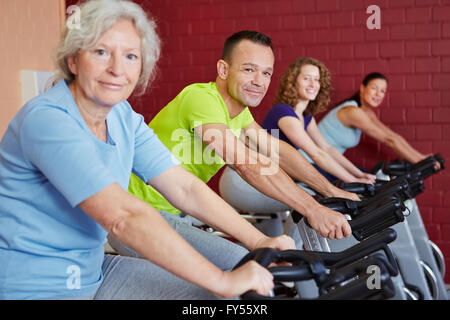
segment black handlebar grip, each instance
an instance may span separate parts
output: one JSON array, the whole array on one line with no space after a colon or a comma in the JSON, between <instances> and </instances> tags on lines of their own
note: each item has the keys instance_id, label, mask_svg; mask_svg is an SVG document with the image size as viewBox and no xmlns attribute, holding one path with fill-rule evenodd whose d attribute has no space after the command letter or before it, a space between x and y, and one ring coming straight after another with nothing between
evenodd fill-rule
<instances>
[{"instance_id":1,"label":"black handlebar grip","mask_svg":"<svg viewBox=\"0 0 450 320\"><path fill-rule=\"evenodd\" d=\"M365 196L373 196L375 193L375 186L371 184L359 183L358 182L346 183L341 182L341 183L336 186L340 188L340 189Z\"/></svg>"},{"instance_id":2,"label":"black handlebar grip","mask_svg":"<svg viewBox=\"0 0 450 320\"><path fill-rule=\"evenodd\" d=\"M398 267L394 256L388 245L397 238L397 234L395 230L388 228L372 236L365 239L358 244L343 251L334 258L338 260L333 264L336 269L379 250L383 250L386 256L387 260L386 266L390 274L394 276L398 275Z\"/></svg>"},{"instance_id":3,"label":"black handlebar grip","mask_svg":"<svg viewBox=\"0 0 450 320\"><path fill-rule=\"evenodd\" d=\"M360 242L370 236L375 234L399 222L404 221L403 211L405 208L403 203L398 199L391 199L383 198L384 201L373 207L367 207L361 210L357 216L352 216L353 219L348 221L351 228L353 236ZM305 223L308 227L312 228L307 218L303 217Z\"/></svg>"},{"instance_id":4,"label":"black handlebar grip","mask_svg":"<svg viewBox=\"0 0 450 320\"><path fill-rule=\"evenodd\" d=\"M437 161L440 163L441 169L441 170L445 169L444 163L445 165L445 160L441 155L440 153L436 153L438 154L434 155L434 157L436 160Z\"/></svg>"},{"instance_id":5,"label":"black handlebar grip","mask_svg":"<svg viewBox=\"0 0 450 320\"><path fill-rule=\"evenodd\" d=\"M278 250L270 248L259 248L249 252L246 256L244 256L241 260L234 268L235 269L241 266L247 262L251 260L254 260L264 267L265 267L269 266L272 262L276 262L280 259L280 255Z\"/></svg>"},{"instance_id":6,"label":"black handlebar grip","mask_svg":"<svg viewBox=\"0 0 450 320\"><path fill-rule=\"evenodd\" d=\"M395 290L392 290L392 284L389 273L386 268L386 263L385 258L379 255L374 255L367 258L357 261L338 270L335 270L330 276L327 281L320 286L319 289L321 299L374 299L375 296L384 299L392 297L395 295ZM380 288L367 289L367 280L371 275L367 273L367 268L370 266L378 266L380 271ZM350 283L342 287L338 284L350 280Z\"/></svg>"},{"instance_id":7,"label":"black handlebar grip","mask_svg":"<svg viewBox=\"0 0 450 320\"><path fill-rule=\"evenodd\" d=\"M266 250L257 250L253 251L243 259L250 257L257 258L265 264L276 261L287 261L295 264L291 266L275 267L269 269L273 276L275 281L302 281L311 279L315 279L319 286L329 286L330 284L343 282L338 279L352 278L360 268L354 266L361 266L364 262L359 259L366 259L366 265L369 258L376 259L370 255L380 250L384 250L386 254L386 258L377 253L376 264L380 266L383 272L383 278L389 280L389 274L394 276L398 274L398 270L395 260L387 244L396 239L396 230L388 229L348 249L338 253L320 252L314 252L299 250L290 250L280 251L274 255L272 249ZM373 291L354 289L353 284L349 285L345 284L343 287L339 286L334 287L331 295L325 294L318 299L329 299L333 297L360 298L365 298L367 294L377 294ZM243 294L241 298L245 300L252 300L282 299L296 300L291 298L276 297L272 297L260 295L254 291L250 291ZM330 271L326 272L325 266L328 266Z\"/></svg>"},{"instance_id":8,"label":"black handlebar grip","mask_svg":"<svg viewBox=\"0 0 450 320\"><path fill-rule=\"evenodd\" d=\"M434 156L431 156L415 164L413 164L412 169L413 171L420 172L422 180L423 179L427 178L430 176L444 169L444 159L439 155L441 154L438 154ZM436 170L435 166L436 162L440 162L440 168Z\"/></svg>"},{"instance_id":9,"label":"black handlebar grip","mask_svg":"<svg viewBox=\"0 0 450 320\"><path fill-rule=\"evenodd\" d=\"M353 262L380 250L383 250L389 262L389 272L394 276L398 271L395 259L387 244L395 240L397 236L397 234L395 230L388 228L380 232L341 252L325 252L296 250L285 250L280 252L281 260L290 262L294 264L301 264L306 263L315 268L314 275L321 275L320 265L314 265L315 262L320 262L321 265L328 267L338 268Z\"/></svg>"},{"instance_id":10,"label":"black handlebar grip","mask_svg":"<svg viewBox=\"0 0 450 320\"><path fill-rule=\"evenodd\" d=\"M360 241L397 223L404 221L404 216L403 214L404 206L401 202L395 201L390 201L371 211L364 214L359 215L356 219L348 221L352 229L352 233L355 238Z\"/></svg>"},{"instance_id":11,"label":"black handlebar grip","mask_svg":"<svg viewBox=\"0 0 450 320\"><path fill-rule=\"evenodd\" d=\"M268 269L274 277L274 281L299 281L313 279L314 275L308 265L294 265L290 266L285 266L273 267Z\"/></svg>"},{"instance_id":12,"label":"black handlebar grip","mask_svg":"<svg viewBox=\"0 0 450 320\"><path fill-rule=\"evenodd\" d=\"M417 172L421 174L421 179L424 179L441 170L445 168L444 165L445 161L439 153L428 157L414 164L410 162L405 160L401 161L399 160L395 160L390 163L385 163L383 170L386 174L393 176L399 176L409 172ZM435 165L436 161L440 163L440 169L438 170L435 169Z\"/></svg>"},{"instance_id":13,"label":"black handlebar grip","mask_svg":"<svg viewBox=\"0 0 450 320\"><path fill-rule=\"evenodd\" d=\"M357 202L349 199L343 198L334 197L330 198L325 198L318 201L321 205L325 206L330 209L345 214L351 214L355 213L358 209L358 205Z\"/></svg>"},{"instance_id":14,"label":"black handlebar grip","mask_svg":"<svg viewBox=\"0 0 450 320\"><path fill-rule=\"evenodd\" d=\"M241 295L241 299L244 300L271 300L275 299L273 297L261 295L256 292L257 291L250 290Z\"/></svg>"},{"instance_id":15,"label":"black handlebar grip","mask_svg":"<svg viewBox=\"0 0 450 320\"><path fill-rule=\"evenodd\" d=\"M411 171L412 169L412 163L408 161L404 160L395 160L389 163L385 163L385 165L383 169L383 172L389 175L394 176L399 176L406 173Z\"/></svg>"}]
</instances>

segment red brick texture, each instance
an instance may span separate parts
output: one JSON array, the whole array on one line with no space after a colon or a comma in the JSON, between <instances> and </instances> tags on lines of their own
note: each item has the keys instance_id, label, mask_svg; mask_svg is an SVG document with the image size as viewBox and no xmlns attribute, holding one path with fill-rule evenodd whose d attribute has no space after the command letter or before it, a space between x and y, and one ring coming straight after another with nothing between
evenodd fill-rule
<instances>
[{"instance_id":1,"label":"red brick texture","mask_svg":"<svg viewBox=\"0 0 450 320\"><path fill-rule=\"evenodd\" d=\"M306 55L321 59L332 72L334 90L332 98L333 103L345 98L355 91L366 73L378 71L387 75L390 80L387 97L378 111L383 121L408 139L412 145L426 153L439 152L450 161L450 0L283 0L279 1L263 0L136 0L156 17L160 35L163 41L162 56L159 65L159 76L152 85L152 90L143 97L130 99L137 112L142 113L148 121L185 86L191 83L214 81L216 74L215 62L219 59L223 43L227 36L242 29L255 29L271 36L275 47L276 62L275 71L270 89L262 103L253 113L256 120L260 123L272 104L279 77L283 71L294 58ZM450 171L446 170L426 181L426 192L418 197L418 202L431 237L443 250L450 266ZM369 169L380 160L395 158L391 151L364 135L361 144L345 154L357 164ZM381 15L381 29L369 30L365 24L370 15L366 11L369 5L379 5ZM217 177L210 182L211 187L217 191ZM450 283L450 268L447 268L446 280Z\"/></svg>"}]
</instances>

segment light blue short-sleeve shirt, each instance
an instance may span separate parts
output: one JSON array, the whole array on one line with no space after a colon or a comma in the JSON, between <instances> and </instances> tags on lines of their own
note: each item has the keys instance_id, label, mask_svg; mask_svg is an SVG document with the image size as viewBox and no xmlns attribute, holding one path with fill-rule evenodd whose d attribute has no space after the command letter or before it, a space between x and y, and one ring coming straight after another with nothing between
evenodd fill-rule
<instances>
[{"instance_id":1,"label":"light blue short-sleeve shirt","mask_svg":"<svg viewBox=\"0 0 450 320\"><path fill-rule=\"evenodd\" d=\"M113 107L107 117L107 143L102 142L91 133L79 112L65 81L61 80L52 88L27 103L12 120L0 144L0 299L48 299L91 295L102 282L102 266L107 232L94 220L82 211L77 205L113 183L117 183L126 191L132 171L146 182L171 167L179 164L144 121L143 117L134 112L128 102L123 101Z\"/></svg>"},{"instance_id":2,"label":"light blue short-sleeve shirt","mask_svg":"<svg viewBox=\"0 0 450 320\"><path fill-rule=\"evenodd\" d=\"M357 102L353 100L349 100L342 103L334 108L319 122L318 127L319 130L327 142L335 148L342 154L349 148L355 147L359 144L361 136L361 130L356 128L349 128L345 126L341 123L337 117L337 112L342 108L348 106L358 106Z\"/></svg>"}]
</instances>

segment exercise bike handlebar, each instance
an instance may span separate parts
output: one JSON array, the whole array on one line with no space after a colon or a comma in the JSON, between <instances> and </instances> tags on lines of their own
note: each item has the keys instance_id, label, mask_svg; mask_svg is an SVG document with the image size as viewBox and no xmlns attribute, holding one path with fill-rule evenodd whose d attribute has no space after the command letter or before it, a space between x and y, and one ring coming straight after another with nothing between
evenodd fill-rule
<instances>
[{"instance_id":1,"label":"exercise bike handlebar","mask_svg":"<svg viewBox=\"0 0 450 320\"><path fill-rule=\"evenodd\" d=\"M271 263L277 262L281 259L280 255L280 251L270 248L259 248L249 252L249 253L244 256L234 268L235 269L241 266L247 262L251 260L254 260L264 267L268 267Z\"/></svg>"},{"instance_id":2,"label":"exercise bike handlebar","mask_svg":"<svg viewBox=\"0 0 450 320\"><path fill-rule=\"evenodd\" d=\"M298 264L299 262L308 263L312 261L321 261L327 267L336 269L356 261L381 249L385 254L388 262L386 265L390 274L394 276L398 274L398 269L396 261L392 252L388 246L388 244L395 240L397 236L397 234L395 230L388 228L372 236L345 250L338 252L324 252L314 251L292 250L285 250L280 253L280 257L286 261Z\"/></svg>"},{"instance_id":3,"label":"exercise bike handlebar","mask_svg":"<svg viewBox=\"0 0 450 320\"><path fill-rule=\"evenodd\" d=\"M391 192L388 190L401 183L403 183L405 188L404 192L409 189L411 194L405 194L405 198L412 198L424 191L423 180L433 174L443 170L445 161L440 154L436 154L420 161L419 163L413 164L407 161L403 161L395 160L389 163L383 162L378 167L382 168L383 172L397 178L389 181L381 180L376 180L375 184L353 183L345 183L341 181L336 182L336 186L346 191L356 193L365 197L373 197L373 196ZM435 166L436 161L440 163L440 169L436 170ZM408 189L406 183L410 184Z\"/></svg>"},{"instance_id":4,"label":"exercise bike handlebar","mask_svg":"<svg viewBox=\"0 0 450 320\"><path fill-rule=\"evenodd\" d=\"M395 240L397 235L394 229L386 229L345 250L338 252L321 252L298 250L288 250L280 251L270 248L260 248L252 251L242 258L235 268L236 268L251 260L255 260L264 267L268 267L271 263L283 261L288 262L293 264L293 266L285 267L286 266L270 268L278 281L282 281L305 280L313 278L319 283L323 283L326 279L327 274L325 268L336 270L359 260L378 251L383 251L386 257L385 266L390 275L395 276L398 274L398 268L392 252L388 246L388 244Z\"/></svg>"},{"instance_id":5,"label":"exercise bike handlebar","mask_svg":"<svg viewBox=\"0 0 450 320\"><path fill-rule=\"evenodd\" d=\"M353 236L360 241L365 239L387 228L404 221L404 216L403 212L405 208L404 204L402 202L394 200L388 200L388 201L375 208L366 211L358 215L353 219L349 221Z\"/></svg>"},{"instance_id":6,"label":"exercise bike handlebar","mask_svg":"<svg viewBox=\"0 0 450 320\"><path fill-rule=\"evenodd\" d=\"M379 180L377 179L374 184L370 184L359 182L344 182L341 180L337 180L339 181L335 183L336 187L337 187L348 192L350 192L358 194L363 196L366 197L374 196L376 192L376 190L380 188L384 185L390 181L383 180Z\"/></svg>"},{"instance_id":7,"label":"exercise bike handlebar","mask_svg":"<svg viewBox=\"0 0 450 320\"><path fill-rule=\"evenodd\" d=\"M330 274L328 280L319 287L320 295L317 300L328 300L357 299L387 299L395 296L395 287L386 268L386 262L383 256L374 255L366 258L344 267ZM373 268L378 266L379 274L379 281L380 287L369 289L368 284L372 275L369 268ZM357 278L354 280L342 287L338 290L334 289L342 282Z\"/></svg>"},{"instance_id":8,"label":"exercise bike handlebar","mask_svg":"<svg viewBox=\"0 0 450 320\"><path fill-rule=\"evenodd\" d=\"M350 200L331 202L327 203L325 202L321 203L333 210L340 212L343 214L347 214L352 218L348 222L352 230L353 235L359 242L383 230L392 226L397 223L404 221L404 216L403 212L406 207L400 199L393 197L386 198L385 197L375 205L366 207L362 209L354 208L357 203ZM293 220L298 223L303 216L295 210L292 213ZM308 227L311 227L307 219L303 217L305 222Z\"/></svg>"},{"instance_id":9,"label":"exercise bike handlebar","mask_svg":"<svg viewBox=\"0 0 450 320\"><path fill-rule=\"evenodd\" d=\"M343 213L349 213L357 210L361 208L372 206L376 206L381 203L385 201L387 197L392 197L396 195L402 194L408 191L410 184L406 177L399 177L395 179L384 184L375 190L375 194L372 196L363 198L361 201L355 201L348 199L335 197L319 199L318 202L336 211Z\"/></svg>"},{"instance_id":10,"label":"exercise bike handlebar","mask_svg":"<svg viewBox=\"0 0 450 320\"><path fill-rule=\"evenodd\" d=\"M325 277L319 282L319 290L321 294L318 298L319 300L328 299L347 299L378 298L388 298L394 296L395 291L391 282L388 267L389 263L382 255L365 258L338 269L331 270L328 274L322 273ZM314 279L316 280L312 265L310 263L297 265L267 268L274 277L274 281L300 281ZM277 255L273 249L264 248L248 254L243 260L247 261L253 258L266 263L276 260L292 262L292 252L297 250L280 251ZM367 266L378 266L380 271L380 275L382 287L375 291L367 287ZM241 296L242 299L247 300L285 299L287 298L272 297L260 295L253 291L248 291ZM337 285L350 279L354 279L351 283L338 286ZM315 265L322 265L323 270L323 262L315 261ZM301 298L294 299L288 298L290 300L305 300ZM364 281L364 283L359 282Z\"/></svg>"},{"instance_id":11,"label":"exercise bike handlebar","mask_svg":"<svg viewBox=\"0 0 450 320\"><path fill-rule=\"evenodd\" d=\"M370 207L376 207L385 202L387 198L393 199L398 198L402 201L414 198L418 194L424 191L424 184L417 174L409 173L404 175L386 183L375 189L375 195L368 197L363 197L361 201L356 201L348 199L335 197L318 199L317 201L321 204L333 210L346 214L354 215L363 208L366 209Z\"/></svg>"},{"instance_id":12,"label":"exercise bike handlebar","mask_svg":"<svg viewBox=\"0 0 450 320\"><path fill-rule=\"evenodd\" d=\"M385 163L383 168L383 172L389 175L394 176L399 176L409 172L415 172L420 173L422 180L444 169L444 165L445 161L439 153L434 155L426 158L414 164L408 161L404 160L395 160L389 163ZM434 167L436 162L439 162L440 166L438 170Z\"/></svg>"}]
</instances>

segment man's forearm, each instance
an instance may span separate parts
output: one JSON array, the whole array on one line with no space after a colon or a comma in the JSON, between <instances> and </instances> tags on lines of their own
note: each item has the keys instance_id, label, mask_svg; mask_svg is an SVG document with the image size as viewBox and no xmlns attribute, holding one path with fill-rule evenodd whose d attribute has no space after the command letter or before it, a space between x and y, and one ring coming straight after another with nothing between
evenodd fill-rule
<instances>
[{"instance_id":1,"label":"man's forearm","mask_svg":"<svg viewBox=\"0 0 450 320\"><path fill-rule=\"evenodd\" d=\"M280 168L271 174L263 175L260 173L263 168L260 162L253 164L248 164L233 166L237 173L248 183L265 195L281 202L301 213L306 216L313 213L320 204L290 178L289 175Z\"/></svg>"}]
</instances>

